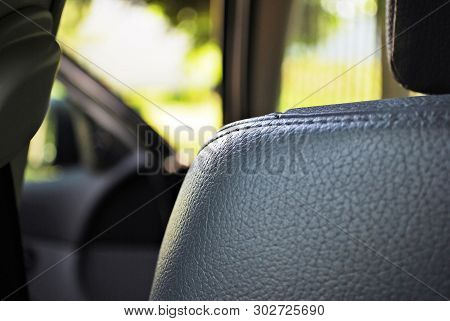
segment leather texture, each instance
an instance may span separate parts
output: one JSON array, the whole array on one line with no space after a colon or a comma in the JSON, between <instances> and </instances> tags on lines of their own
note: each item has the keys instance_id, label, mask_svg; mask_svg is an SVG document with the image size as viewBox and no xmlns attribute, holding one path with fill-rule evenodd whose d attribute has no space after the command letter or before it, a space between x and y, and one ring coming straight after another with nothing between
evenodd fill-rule
<instances>
[{"instance_id":1,"label":"leather texture","mask_svg":"<svg viewBox=\"0 0 450 321\"><path fill-rule=\"evenodd\" d=\"M239 122L225 127L201 151L184 181L163 241L150 299L155 300L441 300L450 298L450 95L386 100L300 109Z\"/></svg>"},{"instance_id":2,"label":"leather texture","mask_svg":"<svg viewBox=\"0 0 450 321\"><path fill-rule=\"evenodd\" d=\"M405 88L418 92L430 94L444 94L450 92L450 36L450 0L389 0L387 7L388 12L387 19L388 52L392 70L396 78Z\"/></svg>"}]
</instances>

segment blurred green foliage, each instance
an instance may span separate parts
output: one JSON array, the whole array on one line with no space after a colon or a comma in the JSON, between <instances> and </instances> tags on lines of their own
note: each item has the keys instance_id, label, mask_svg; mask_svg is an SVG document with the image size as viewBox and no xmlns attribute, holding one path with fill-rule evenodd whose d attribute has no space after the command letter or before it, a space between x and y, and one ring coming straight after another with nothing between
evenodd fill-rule
<instances>
[{"instance_id":1,"label":"blurred green foliage","mask_svg":"<svg viewBox=\"0 0 450 321\"><path fill-rule=\"evenodd\" d=\"M68 35L72 35L77 32L78 28L83 20L89 12L91 4L91 0L78 0L74 1L66 1L64 8L64 19L61 19L59 30L59 33L63 33ZM71 14L66 14L68 12Z\"/></svg>"},{"instance_id":2,"label":"blurred green foliage","mask_svg":"<svg viewBox=\"0 0 450 321\"><path fill-rule=\"evenodd\" d=\"M309 55L310 56L300 56L286 57L283 63L282 76L282 83L278 111L283 112L291 108L317 106L380 99L382 94L381 81L381 61L375 57L362 63L356 68L351 69L351 64L338 61L329 61ZM338 75L342 75L337 79L324 88L323 85L328 83ZM319 89L321 90L317 94L313 94Z\"/></svg>"},{"instance_id":3,"label":"blurred green foliage","mask_svg":"<svg viewBox=\"0 0 450 321\"><path fill-rule=\"evenodd\" d=\"M210 0L182 0L184 1L176 0L146 0L144 1L150 5L156 5L160 7L171 22L173 26L186 31L193 36L195 42L195 46L200 46L211 40L210 11Z\"/></svg>"},{"instance_id":4,"label":"blurred green foliage","mask_svg":"<svg viewBox=\"0 0 450 321\"><path fill-rule=\"evenodd\" d=\"M189 33L194 38L194 47L199 47L211 40L210 4L210 0L137 0L123 0L121 1L147 5L158 10L167 17L173 26ZM80 24L89 12L93 0L76 0L66 2L65 11L72 12L62 22L61 29L65 33L69 35L77 30Z\"/></svg>"},{"instance_id":5,"label":"blurred green foliage","mask_svg":"<svg viewBox=\"0 0 450 321\"><path fill-rule=\"evenodd\" d=\"M301 17L301 19L294 17L290 20L294 23L293 32L288 34L288 43L296 42L302 44L311 46L316 44L321 40L322 40L336 29L339 23L339 19L336 15L325 10L321 0L304 0L300 1L293 1L293 6L292 11L294 12L294 16Z\"/></svg>"}]
</instances>

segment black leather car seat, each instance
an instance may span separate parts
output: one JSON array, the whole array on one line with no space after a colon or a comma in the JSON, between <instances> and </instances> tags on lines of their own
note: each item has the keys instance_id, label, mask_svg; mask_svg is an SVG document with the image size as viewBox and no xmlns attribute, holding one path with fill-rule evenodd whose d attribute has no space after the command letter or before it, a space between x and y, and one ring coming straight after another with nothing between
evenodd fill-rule
<instances>
[{"instance_id":1,"label":"black leather car seat","mask_svg":"<svg viewBox=\"0 0 450 321\"><path fill-rule=\"evenodd\" d=\"M0 283L0 299L27 299L26 287L21 287L26 281L24 272L20 232L17 211L17 206L27 150L29 142L39 127L45 115L52 86L60 55L60 50L53 35L56 31L64 2L48 0L2 0L0 4L0 238L0 252L2 256L2 267Z\"/></svg>"},{"instance_id":2,"label":"black leather car seat","mask_svg":"<svg viewBox=\"0 0 450 321\"><path fill-rule=\"evenodd\" d=\"M163 241L150 299L161 300L447 300L450 293L450 95L436 95L301 109L238 122L225 127L203 148L184 181ZM390 39L389 54L395 75L404 86L431 94L450 93L450 4L435 9L449 1L396 0L390 2ZM426 15L430 15L412 28L410 26Z\"/></svg>"}]
</instances>

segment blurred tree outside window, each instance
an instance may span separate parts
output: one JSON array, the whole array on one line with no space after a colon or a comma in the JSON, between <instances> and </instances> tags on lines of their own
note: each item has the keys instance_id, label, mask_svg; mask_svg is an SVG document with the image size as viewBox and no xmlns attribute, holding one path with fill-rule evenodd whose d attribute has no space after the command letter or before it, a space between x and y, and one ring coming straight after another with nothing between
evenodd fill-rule
<instances>
[{"instance_id":1,"label":"blurred tree outside window","mask_svg":"<svg viewBox=\"0 0 450 321\"><path fill-rule=\"evenodd\" d=\"M222 112L221 99L217 91L222 78L222 57L215 16L216 0L67 0L58 34L58 38L64 51L107 85L134 109L181 153L183 162L189 163L204 141L208 139L222 124ZM207 127L206 131L200 129Z\"/></svg>"}]
</instances>

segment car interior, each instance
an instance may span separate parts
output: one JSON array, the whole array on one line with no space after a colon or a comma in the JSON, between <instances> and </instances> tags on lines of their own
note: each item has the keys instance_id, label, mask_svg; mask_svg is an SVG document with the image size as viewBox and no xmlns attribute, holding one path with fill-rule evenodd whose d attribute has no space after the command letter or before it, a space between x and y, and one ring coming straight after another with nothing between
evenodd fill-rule
<instances>
[{"instance_id":1,"label":"car interior","mask_svg":"<svg viewBox=\"0 0 450 321\"><path fill-rule=\"evenodd\" d=\"M450 32L450 0L169 0L0 0L0 227L2 262L0 293L2 300L306 300L448 300L450 296ZM202 137L196 146L184 142ZM181 154L184 147L189 150L189 161Z\"/></svg>"}]
</instances>

